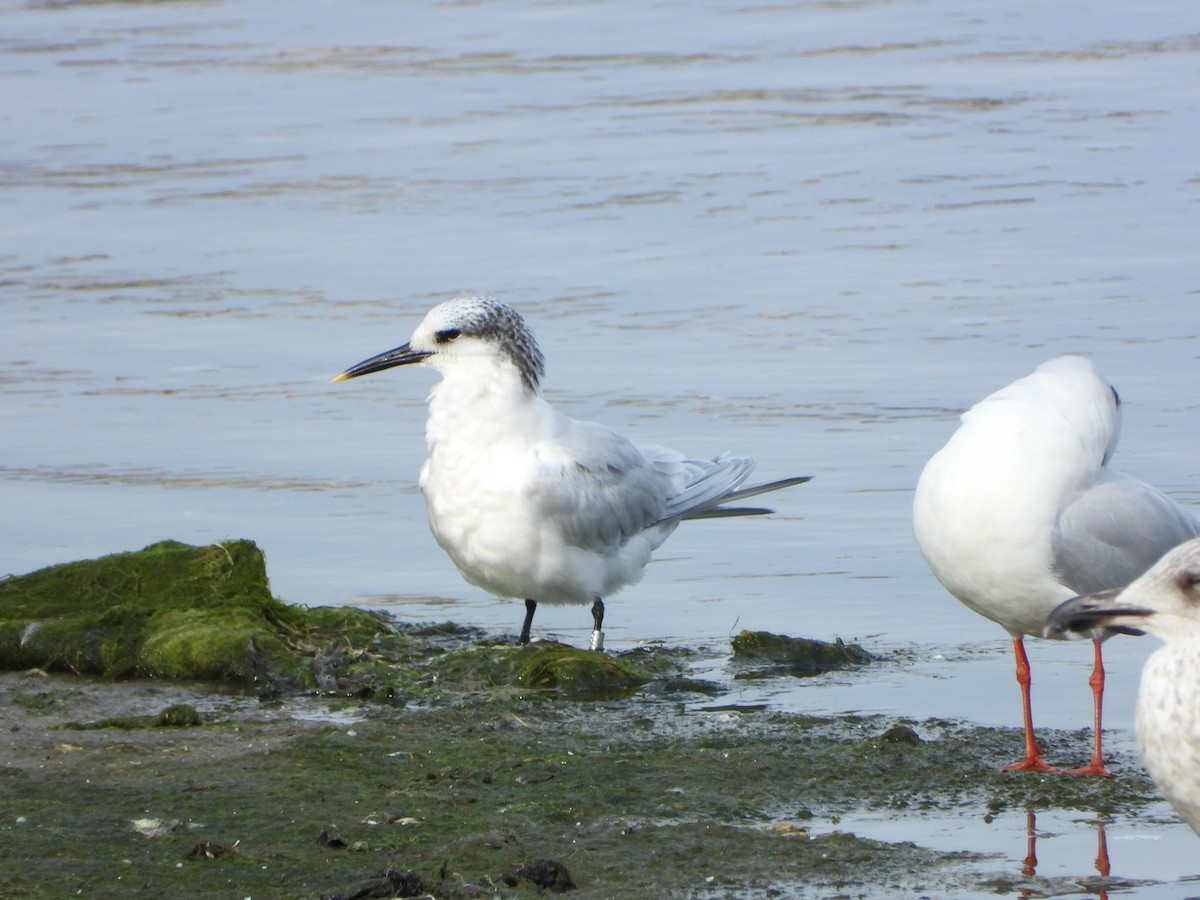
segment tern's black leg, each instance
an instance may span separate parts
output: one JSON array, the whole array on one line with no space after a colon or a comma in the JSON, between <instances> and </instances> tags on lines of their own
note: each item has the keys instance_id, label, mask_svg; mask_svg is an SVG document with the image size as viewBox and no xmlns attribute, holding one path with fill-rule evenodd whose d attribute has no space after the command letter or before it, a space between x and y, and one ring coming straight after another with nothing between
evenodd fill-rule
<instances>
[{"instance_id":1,"label":"tern's black leg","mask_svg":"<svg viewBox=\"0 0 1200 900\"><path fill-rule=\"evenodd\" d=\"M525 645L530 643L530 634L533 617L537 606L537 601L533 599L525 599L526 612L521 632L519 638L519 643Z\"/></svg>"},{"instance_id":2,"label":"tern's black leg","mask_svg":"<svg viewBox=\"0 0 1200 900\"><path fill-rule=\"evenodd\" d=\"M587 645L594 650L600 650L604 649L604 631L600 631L600 626L604 624L604 600L600 600L599 595L592 604L592 641Z\"/></svg>"},{"instance_id":3,"label":"tern's black leg","mask_svg":"<svg viewBox=\"0 0 1200 900\"><path fill-rule=\"evenodd\" d=\"M602 628L604 613L604 605L601 597L595 597L592 608L592 612L594 627L590 641L590 650L602 651L604 639Z\"/></svg>"}]
</instances>

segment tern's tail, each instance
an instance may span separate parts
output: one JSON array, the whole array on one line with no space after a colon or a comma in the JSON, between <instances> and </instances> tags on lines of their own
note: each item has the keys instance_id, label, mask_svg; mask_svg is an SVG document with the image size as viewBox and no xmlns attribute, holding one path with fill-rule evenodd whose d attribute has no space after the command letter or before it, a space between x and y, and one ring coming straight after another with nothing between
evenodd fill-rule
<instances>
[{"instance_id":1,"label":"tern's tail","mask_svg":"<svg viewBox=\"0 0 1200 900\"><path fill-rule=\"evenodd\" d=\"M697 519L761 515L773 513L773 509L758 507L729 507L724 504L740 501L751 497L804 483L810 481L812 476L797 476L736 490L722 497L712 505L689 512L680 518L687 519Z\"/></svg>"}]
</instances>

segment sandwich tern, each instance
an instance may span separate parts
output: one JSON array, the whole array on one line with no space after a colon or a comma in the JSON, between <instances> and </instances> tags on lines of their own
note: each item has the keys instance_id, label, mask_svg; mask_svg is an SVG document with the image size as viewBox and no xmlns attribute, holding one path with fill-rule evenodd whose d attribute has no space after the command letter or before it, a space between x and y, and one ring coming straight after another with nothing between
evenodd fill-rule
<instances>
[{"instance_id":1,"label":"sandwich tern","mask_svg":"<svg viewBox=\"0 0 1200 900\"><path fill-rule=\"evenodd\" d=\"M1148 771L1170 803L1196 833L1200 835L1200 540L1193 539L1171 550L1146 573L1124 589L1077 597L1059 606L1051 615L1048 628L1053 637L1068 632L1086 632L1101 628L1154 634L1165 642L1150 656L1143 669L1136 706L1135 725L1139 750Z\"/></svg>"},{"instance_id":2,"label":"sandwich tern","mask_svg":"<svg viewBox=\"0 0 1200 900\"><path fill-rule=\"evenodd\" d=\"M936 578L964 605L1001 625L1012 637L1024 714L1025 756L1009 769L1050 771L1033 736L1029 665L1022 638L1026 635L1042 636L1048 616L1060 602L1079 594L1125 586L1144 572L1170 548L1200 533L1200 519L1147 484L1107 467L1120 435L1120 397L1087 358L1064 355L1044 363L1031 374L991 394L962 415L960 428L924 468L914 496L914 531L919 548ZM1091 679L1094 707L1094 749L1091 763L1071 773L1106 775L1101 752L1101 713L1104 675L1100 646L1108 631L1094 631L1094 664Z\"/></svg>"},{"instance_id":3,"label":"sandwich tern","mask_svg":"<svg viewBox=\"0 0 1200 900\"><path fill-rule=\"evenodd\" d=\"M405 344L355 364L332 380L338 382L402 365L423 365L442 375L428 397L427 456L419 480L434 537L468 582L500 597L525 599L525 616L519 640L528 644L536 604L592 604L591 649L603 649L604 597L640 579L652 553L683 520L766 514L770 509L726 505L810 480L807 475L742 488L755 463L749 458L690 459L660 447L639 447L607 427L568 418L542 399L543 356L523 317L514 309L486 295L449 300L432 308Z\"/></svg>"}]
</instances>

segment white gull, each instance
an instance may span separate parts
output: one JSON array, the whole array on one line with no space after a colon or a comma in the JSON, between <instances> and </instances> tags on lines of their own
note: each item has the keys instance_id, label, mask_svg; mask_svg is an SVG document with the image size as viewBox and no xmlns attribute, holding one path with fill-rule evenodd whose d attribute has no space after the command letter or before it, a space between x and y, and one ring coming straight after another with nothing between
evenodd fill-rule
<instances>
[{"instance_id":1,"label":"white gull","mask_svg":"<svg viewBox=\"0 0 1200 900\"><path fill-rule=\"evenodd\" d=\"M1107 467L1120 435L1120 397L1089 360L1078 356L1062 356L1044 363L1033 372L983 399L962 416L960 428L924 468L914 498L914 533L931 571L950 593L974 611L1000 624L1012 637L1024 713L1025 755L1009 769L1050 771L1034 738L1031 709L1029 665L1023 642L1024 635L1041 635L1052 609L1074 595L1125 586L1149 568L1168 549L1200 533L1200 519L1146 483ZM1094 699L1094 748L1091 762L1072 773L1107 775L1101 752L1101 717L1104 675L1100 644L1108 633L1096 631L1091 685Z\"/></svg>"},{"instance_id":2,"label":"white gull","mask_svg":"<svg viewBox=\"0 0 1200 900\"><path fill-rule=\"evenodd\" d=\"M442 377L429 394L426 438L429 454L419 476L433 536L468 582L501 597L524 598L526 611L519 642L528 643L536 604L592 604L592 649L603 647L604 597L640 579L653 551L686 519L765 514L771 510L724 505L809 480L800 476L751 487L741 487L755 464L750 458L689 459L671 449L638 446L604 426L570 419L542 400L543 355L518 311L485 295L450 300L431 309L405 344L360 362L336 377L335 382L402 365L416 364L437 370Z\"/></svg>"},{"instance_id":3,"label":"white gull","mask_svg":"<svg viewBox=\"0 0 1200 900\"><path fill-rule=\"evenodd\" d=\"M1151 633L1165 642L1148 659L1143 669L1137 701L1136 726L1138 746L1145 765L1164 795L1195 832L1200 835L1200 540L1191 540L1170 551L1144 575L1122 590L1086 595L1065 602L1052 613L1048 627L1053 636L1102 628Z\"/></svg>"}]
</instances>

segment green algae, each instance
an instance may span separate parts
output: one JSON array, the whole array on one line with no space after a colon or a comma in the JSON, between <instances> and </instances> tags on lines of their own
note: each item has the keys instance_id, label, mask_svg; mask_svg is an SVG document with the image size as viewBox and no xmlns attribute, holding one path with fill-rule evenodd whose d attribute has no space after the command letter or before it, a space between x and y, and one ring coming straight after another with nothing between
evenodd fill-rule
<instances>
[{"instance_id":1,"label":"green algae","mask_svg":"<svg viewBox=\"0 0 1200 900\"><path fill-rule=\"evenodd\" d=\"M997 873L984 856L867 839L834 825L839 818L871 813L894 817L963 816L978 819L1004 809L1057 808L1119 813L1140 808L1155 797L1154 789L1128 758L1117 755L1118 780L1039 777L998 771L991 756L1017 750L1021 732L933 720L901 721L882 716L706 713L640 694L626 701L549 703L536 691L517 695L506 684L493 693L460 694L421 709L362 702L351 726L291 720L254 707L186 730L72 731L70 747L33 726L47 710L25 710L21 751L0 772L0 794L10 815L0 818L0 867L10 873L6 887L22 896L94 895L159 896L349 897L371 885L418 884L435 896L539 897L540 888L514 874L542 859L562 863L581 898L769 896L796 897L954 896L985 887ZM1049 752L1087 755L1088 734L1045 731ZM146 819L176 824L148 836L130 823ZM64 716L89 699L81 696L55 704ZM28 676L8 675L23 682L13 695L30 696ZM93 690L118 692L122 685L105 683Z\"/></svg>"},{"instance_id":2,"label":"green algae","mask_svg":"<svg viewBox=\"0 0 1200 900\"><path fill-rule=\"evenodd\" d=\"M579 700L627 697L651 679L636 663L547 641L524 647L498 646L474 631L453 626L404 627L384 616L350 608L305 608L287 605L271 596L263 554L251 541L235 541L198 547L167 541L137 551L57 566L0 581L0 670L42 669L108 677L144 677L236 683L279 694L307 690L402 703L427 697L507 687Z\"/></svg>"},{"instance_id":3,"label":"green algae","mask_svg":"<svg viewBox=\"0 0 1200 900\"><path fill-rule=\"evenodd\" d=\"M616 658L592 651L583 652L565 645L548 646L544 643L538 645L534 654L525 663L518 674L518 682L536 688L555 688L564 696L580 698L606 699L630 695L650 679L627 664Z\"/></svg>"},{"instance_id":4,"label":"green algae","mask_svg":"<svg viewBox=\"0 0 1200 900\"><path fill-rule=\"evenodd\" d=\"M870 664L872 656L858 644L845 644L840 638L831 643L806 638L763 632L742 631L731 640L735 661L753 663L759 667L752 674L759 675L763 674L762 664L769 664L771 671L784 670L793 675L818 675L833 669Z\"/></svg>"},{"instance_id":5,"label":"green algae","mask_svg":"<svg viewBox=\"0 0 1200 900\"><path fill-rule=\"evenodd\" d=\"M108 677L154 677L235 682L251 685L314 684L313 661L335 644L349 646L390 636L394 633L384 618L357 610L310 610L286 604L271 596L263 554L251 541L233 541L199 547L166 540L137 551L56 566L0 580L0 670L37 668Z\"/></svg>"},{"instance_id":6,"label":"green algae","mask_svg":"<svg viewBox=\"0 0 1200 900\"><path fill-rule=\"evenodd\" d=\"M429 666L436 672L440 691L455 690L462 692L508 687L518 691L543 692L574 700L597 700L629 697L652 677L638 665L620 658L551 641L544 641L528 645L513 647L483 644L448 653L431 661Z\"/></svg>"},{"instance_id":7,"label":"green algae","mask_svg":"<svg viewBox=\"0 0 1200 900\"><path fill-rule=\"evenodd\" d=\"M65 722L51 727L56 729L67 730L120 729L129 730L147 728L182 728L195 727L203 724L203 719L193 706L186 704L173 704L155 715L113 716L85 723Z\"/></svg>"},{"instance_id":8,"label":"green algae","mask_svg":"<svg viewBox=\"0 0 1200 900\"><path fill-rule=\"evenodd\" d=\"M998 771L1021 744L1021 732L946 721L851 715L803 716L736 704L701 705L724 688L686 676L694 650L648 646L610 656L546 641L523 647L498 645L476 630L452 625L410 626L357 610L289 607L271 597L260 552L247 541L203 548L167 543L111 558L0 582L0 660L6 666L37 649L40 668L101 674L106 680L0 675L0 712L10 731L0 775L0 864L15 895L350 897L410 888L441 897L542 896L545 889L519 873L562 868L577 897L944 896L989 889L997 873L981 870L980 856L867 839L835 827L841 817L994 816L1002 811L1055 808L1109 816L1142 810L1157 797L1153 786L1129 756L1113 755L1119 779L1044 778ZM767 663L788 674L797 657L854 665L870 660L859 648L746 632L733 639L737 665ZM111 679L144 675L237 682L255 689L232 705L180 701L181 687L151 689L174 700L158 715L143 715L142 682ZM300 692L338 698L339 725L291 717ZM1087 756L1090 734L1042 730L1038 737L1055 759Z\"/></svg>"},{"instance_id":9,"label":"green algae","mask_svg":"<svg viewBox=\"0 0 1200 900\"><path fill-rule=\"evenodd\" d=\"M0 582L0 599L9 617L38 619L104 612L133 603L163 605L182 608L209 608L224 605L256 607L286 616L285 608L269 594L263 555L251 541L234 541L200 547L165 540L132 553L118 553L96 559L51 566L26 575L11 576Z\"/></svg>"}]
</instances>

